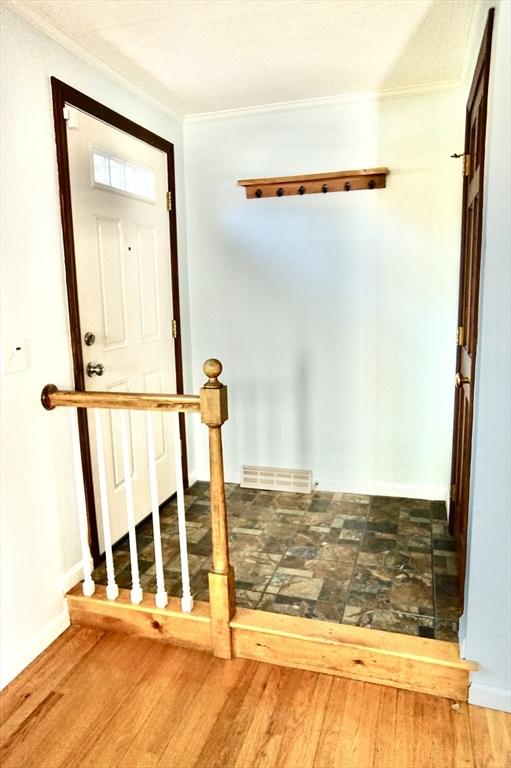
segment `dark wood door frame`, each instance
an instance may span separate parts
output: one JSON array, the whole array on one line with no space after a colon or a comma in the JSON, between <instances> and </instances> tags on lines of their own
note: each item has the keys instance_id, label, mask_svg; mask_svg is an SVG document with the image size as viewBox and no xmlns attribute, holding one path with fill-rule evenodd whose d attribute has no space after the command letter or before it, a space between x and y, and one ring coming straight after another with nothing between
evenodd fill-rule
<instances>
[{"instance_id":1,"label":"dark wood door frame","mask_svg":"<svg viewBox=\"0 0 511 768\"><path fill-rule=\"evenodd\" d=\"M456 360L456 379L450 496L449 529L454 538L458 559L459 581L459 614L463 613L466 565L471 456L472 450L473 408L475 391L479 304L479 296L483 218L486 123L494 8L489 11L467 102L465 132L460 271L458 311L458 334Z\"/></svg>"},{"instance_id":2,"label":"dark wood door frame","mask_svg":"<svg viewBox=\"0 0 511 768\"><path fill-rule=\"evenodd\" d=\"M52 76L51 78L57 161L68 303L75 390L85 390L85 382L82 351L74 236L67 134L63 111L66 103L166 153L167 165L168 189L172 197L172 209L169 213L171 281L173 316L177 324L177 334L175 340L176 393L183 393L183 377L177 241L174 149L173 144ZM98 531L94 492L88 423L86 409L78 409L78 419L84 483L88 518L91 553L96 565L100 558ZM180 430L183 449L182 462L184 486L188 488L188 476L185 425L184 414L180 414Z\"/></svg>"}]
</instances>

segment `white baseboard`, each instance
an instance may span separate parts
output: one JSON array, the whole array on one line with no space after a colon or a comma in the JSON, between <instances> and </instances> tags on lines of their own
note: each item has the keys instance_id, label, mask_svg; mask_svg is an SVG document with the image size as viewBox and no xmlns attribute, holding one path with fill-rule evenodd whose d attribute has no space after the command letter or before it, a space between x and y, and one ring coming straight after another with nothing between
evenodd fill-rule
<instances>
[{"instance_id":1,"label":"white baseboard","mask_svg":"<svg viewBox=\"0 0 511 768\"><path fill-rule=\"evenodd\" d=\"M481 683L471 682L469 689L469 694L468 698L469 704L511 713L511 689L501 688Z\"/></svg>"},{"instance_id":2,"label":"white baseboard","mask_svg":"<svg viewBox=\"0 0 511 768\"><path fill-rule=\"evenodd\" d=\"M315 483L316 490L323 491L330 491L338 493L349 493L374 496L382 496L445 501L447 494L447 487L440 485L411 484L376 482L345 483L338 481L316 480Z\"/></svg>"},{"instance_id":3,"label":"white baseboard","mask_svg":"<svg viewBox=\"0 0 511 768\"><path fill-rule=\"evenodd\" d=\"M83 580L83 568L82 561L79 561L61 576L59 587L64 595L77 584ZM91 568L92 566L92 559L91 561Z\"/></svg>"},{"instance_id":4,"label":"white baseboard","mask_svg":"<svg viewBox=\"0 0 511 768\"><path fill-rule=\"evenodd\" d=\"M315 490L342 493L348 493L364 495L397 497L414 499L435 500L446 501L448 494L448 486L438 485L366 482L352 483L335 480L318 480L313 478L313 485ZM233 475L226 473L224 482L240 484L240 474ZM197 477L193 480L209 481L209 477Z\"/></svg>"},{"instance_id":5,"label":"white baseboard","mask_svg":"<svg viewBox=\"0 0 511 768\"><path fill-rule=\"evenodd\" d=\"M191 487L195 482L199 481L198 471L195 469L188 472L188 479L189 487Z\"/></svg>"},{"instance_id":6,"label":"white baseboard","mask_svg":"<svg viewBox=\"0 0 511 768\"><path fill-rule=\"evenodd\" d=\"M0 679L0 689L2 689L18 675L70 626L69 614L66 605L63 610L58 614L29 641L13 659L4 659L2 665Z\"/></svg>"},{"instance_id":7,"label":"white baseboard","mask_svg":"<svg viewBox=\"0 0 511 768\"><path fill-rule=\"evenodd\" d=\"M2 689L19 674L63 632L70 626L69 614L64 600L64 606L61 612L36 634L22 649L15 659L9 660L3 659L0 675L0 689ZM83 567L81 560L60 576L59 589L64 595L74 586L83 580Z\"/></svg>"}]
</instances>

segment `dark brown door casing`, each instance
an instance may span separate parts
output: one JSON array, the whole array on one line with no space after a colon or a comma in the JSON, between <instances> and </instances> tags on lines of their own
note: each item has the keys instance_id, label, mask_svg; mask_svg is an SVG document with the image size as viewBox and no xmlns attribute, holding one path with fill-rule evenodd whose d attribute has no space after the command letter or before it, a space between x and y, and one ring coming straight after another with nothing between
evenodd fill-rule
<instances>
[{"instance_id":1,"label":"dark brown door casing","mask_svg":"<svg viewBox=\"0 0 511 768\"><path fill-rule=\"evenodd\" d=\"M177 323L175 346L176 383L177 393L183 393L183 372L178 267L174 151L174 145L52 76L51 80L60 199L68 302L75 385L75 390L85 390L75 256L74 236L66 124L64 118L64 106L68 104L164 152L167 158L168 190L171 194L172 209L169 213L171 277L173 315ZM78 409L80 442L89 527L91 553L96 565L100 557L87 417L85 409ZM180 415L180 427L182 444L183 478L186 489L188 485L184 413Z\"/></svg>"},{"instance_id":2,"label":"dark brown door casing","mask_svg":"<svg viewBox=\"0 0 511 768\"><path fill-rule=\"evenodd\" d=\"M456 378L449 528L454 537L459 563L459 592L460 614L463 610L467 541L473 414L478 326L479 292L483 219L484 166L489 74L494 9L490 9L467 104L466 115L460 278L458 321L458 340L456 364Z\"/></svg>"}]
</instances>

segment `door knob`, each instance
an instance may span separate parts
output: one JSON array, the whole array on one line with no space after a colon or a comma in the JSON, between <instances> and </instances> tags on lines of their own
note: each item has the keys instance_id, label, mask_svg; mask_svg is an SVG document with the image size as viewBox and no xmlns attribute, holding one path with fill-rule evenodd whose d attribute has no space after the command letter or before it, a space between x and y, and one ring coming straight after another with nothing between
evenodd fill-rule
<instances>
[{"instance_id":1,"label":"door knob","mask_svg":"<svg viewBox=\"0 0 511 768\"><path fill-rule=\"evenodd\" d=\"M102 376L104 372L104 365L100 363L95 364L91 363L88 363L86 369L88 377L92 377L95 373L98 376Z\"/></svg>"},{"instance_id":2,"label":"door knob","mask_svg":"<svg viewBox=\"0 0 511 768\"><path fill-rule=\"evenodd\" d=\"M470 376L462 376L458 371L455 376L455 386L460 389L464 384L470 384L471 380Z\"/></svg>"}]
</instances>

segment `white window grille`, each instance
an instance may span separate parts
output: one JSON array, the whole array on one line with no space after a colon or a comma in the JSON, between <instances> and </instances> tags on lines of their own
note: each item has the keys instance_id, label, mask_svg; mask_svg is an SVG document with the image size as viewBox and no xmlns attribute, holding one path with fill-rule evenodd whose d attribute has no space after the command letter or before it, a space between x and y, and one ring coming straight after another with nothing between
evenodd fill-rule
<instances>
[{"instance_id":1,"label":"white window grille","mask_svg":"<svg viewBox=\"0 0 511 768\"><path fill-rule=\"evenodd\" d=\"M156 198L155 179L155 172L148 168L134 164L113 156L94 146L92 154L93 183L95 187L106 188L145 200L154 202Z\"/></svg>"}]
</instances>

